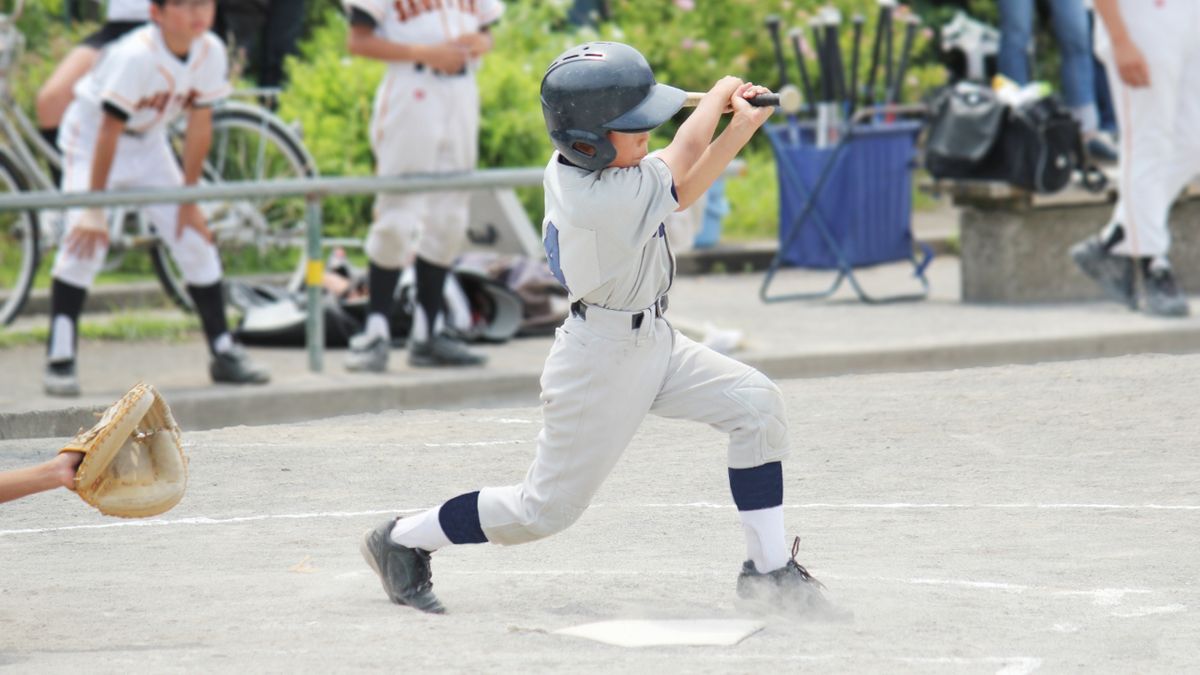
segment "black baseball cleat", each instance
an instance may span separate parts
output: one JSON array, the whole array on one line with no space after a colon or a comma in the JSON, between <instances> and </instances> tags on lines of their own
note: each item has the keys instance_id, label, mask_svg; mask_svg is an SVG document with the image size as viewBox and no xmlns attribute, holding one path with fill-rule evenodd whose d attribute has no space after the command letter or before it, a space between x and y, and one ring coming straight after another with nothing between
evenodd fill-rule
<instances>
[{"instance_id":1,"label":"black baseball cleat","mask_svg":"<svg viewBox=\"0 0 1200 675\"><path fill-rule=\"evenodd\" d=\"M783 611L819 618L845 620L853 617L852 612L838 608L823 593L825 586L794 559L799 550L800 538L796 536L792 549L792 557L784 567L765 573L759 572L752 560L745 561L737 580L737 595L743 600L768 610Z\"/></svg>"},{"instance_id":2,"label":"black baseball cleat","mask_svg":"<svg viewBox=\"0 0 1200 675\"><path fill-rule=\"evenodd\" d=\"M1070 250L1070 256L1080 270L1099 285L1112 299L1125 305L1131 309L1135 309L1137 305L1134 287L1134 264L1132 258L1111 254L1099 236L1093 236L1074 245Z\"/></svg>"},{"instance_id":3,"label":"black baseball cleat","mask_svg":"<svg viewBox=\"0 0 1200 675\"><path fill-rule=\"evenodd\" d=\"M244 384L263 384L268 382L270 378L269 373L265 368L254 363L239 344L234 347L213 357L210 362L210 374L213 381L217 383Z\"/></svg>"},{"instance_id":4,"label":"black baseball cleat","mask_svg":"<svg viewBox=\"0 0 1200 675\"><path fill-rule=\"evenodd\" d=\"M408 362L410 366L419 367L442 367L475 366L486 364L486 357L470 351L462 342L444 334L438 334L425 341L410 341L408 348Z\"/></svg>"},{"instance_id":5,"label":"black baseball cleat","mask_svg":"<svg viewBox=\"0 0 1200 675\"><path fill-rule=\"evenodd\" d=\"M360 545L360 550L365 560L378 575L387 595L394 603L409 606L424 612L441 614L446 611L432 591L430 560L431 554L423 549L411 548L397 544L391 540L390 533L397 520L389 520L366 533Z\"/></svg>"}]
</instances>

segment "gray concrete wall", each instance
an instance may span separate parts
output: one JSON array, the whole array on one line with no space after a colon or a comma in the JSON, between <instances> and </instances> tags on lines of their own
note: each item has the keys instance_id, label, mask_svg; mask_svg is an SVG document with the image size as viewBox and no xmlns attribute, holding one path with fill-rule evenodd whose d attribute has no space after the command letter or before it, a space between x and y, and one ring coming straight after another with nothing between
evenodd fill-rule
<instances>
[{"instance_id":1,"label":"gray concrete wall","mask_svg":"<svg viewBox=\"0 0 1200 675\"><path fill-rule=\"evenodd\" d=\"M1099 230L1110 219L1113 204L1100 199L1039 201L1013 197L1005 199L961 199L960 226L962 300L967 302L988 303L1026 303L1088 300L1104 298L1099 288L1080 272L1069 259L1068 250L1076 242ZM1173 242L1170 258L1183 288L1190 293L1200 293L1200 198L1192 196L1177 202L1170 219Z\"/></svg>"}]
</instances>

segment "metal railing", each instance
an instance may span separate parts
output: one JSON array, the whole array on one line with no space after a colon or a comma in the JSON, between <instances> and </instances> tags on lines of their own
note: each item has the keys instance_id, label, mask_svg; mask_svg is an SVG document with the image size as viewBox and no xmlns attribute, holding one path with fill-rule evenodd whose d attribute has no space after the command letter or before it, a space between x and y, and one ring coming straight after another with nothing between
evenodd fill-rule
<instances>
[{"instance_id":1,"label":"metal railing","mask_svg":"<svg viewBox=\"0 0 1200 675\"><path fill-rule=\"evenodd\" d=\"M111 190L102 192L79 192L37 191L0 195L0 211L10 211L143 205L169 203L222 201L271 197L303 197L306 202L306 258L305 278L307 289L306 345L310 372L319 372L323 369L324 351L324 327L321 297L324 268L322 245L322 200L327 196L352 194L433 192L489 189L541 185L544 171L541 167L510 169L491 169L449 174L412 174L403 176L326 178L236 182L162 189Z\"/></svg>"},{"instance_id":2,"label":"metal railing","mask_svg":"<svg viewBox=\"0 0 1200 675\"><path fill-rule=\"evenodd\" d=\"M190 202L205 202L272 197L303 197L306 202L306 259L305 279L307 290L306 345L310 372L322 372L324 358L324 318L321 299L324 258L322 247L322 199L335 195L461 191L536 186L543 183L544 167L486 169L457 173L411 174L400 176L332 177L258 181L244 181L172 188L121 190L86 192L33 191L0 195L0 212L9 211L121 206ZM736 175L744 171L744 163L736 159L726 170L725 175Z\"/></svg>"}]
</instances>

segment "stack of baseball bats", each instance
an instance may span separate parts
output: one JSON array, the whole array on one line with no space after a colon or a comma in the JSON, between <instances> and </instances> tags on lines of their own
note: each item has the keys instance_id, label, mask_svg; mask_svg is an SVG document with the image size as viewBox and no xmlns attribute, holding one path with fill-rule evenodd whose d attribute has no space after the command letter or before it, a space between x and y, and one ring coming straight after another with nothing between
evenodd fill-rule
<instances>
[{"instance_id":1,"label":"stack of baseball bats","mask_svg":"<svg viewBox=\"0 0 1200 675\"><path fill-rule=\"evenodd\" d=\"M835 142L841 119L849 119L859 107L891 106L901 103L904 92L903 86L917 32L921 25L920 17L894 0L877 0L878 8L870 49L870 59L864 86L860 86L859 77L866 21L861 13L850 18L852 36L849 59L844 53L841 38L843 17L835 7L825 7L807 22L812 49L807 49L804 27L794 27L787 34L800 74L799 82L806 112L816 112L816 140L819 147ZM781 89L791 84L782 41L780 16L766 16L765 24L772 40ZM897 22L904 27L897 61L894 36ZM816 61L816 79L810 77L807 54Z\"/></svg>"}]
</instances>

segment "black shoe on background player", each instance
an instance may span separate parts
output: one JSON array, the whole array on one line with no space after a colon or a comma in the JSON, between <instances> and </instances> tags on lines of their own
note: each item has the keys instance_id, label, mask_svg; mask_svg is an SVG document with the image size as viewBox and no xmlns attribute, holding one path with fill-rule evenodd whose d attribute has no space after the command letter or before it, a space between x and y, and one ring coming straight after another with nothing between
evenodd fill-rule
<instances>
[{"instance_id":1,"label":"black shoe on background player","mask_svg":"<svg viewBox=\"0 0 1200 675\"><path fill-rule=\"evenodd\" d=\"M43 378L44 391L47 395L61 397L78 397L81 392L76 370L76 363L74 359L60 361L51 361L47 362Z\"/></svg>"},{"instance_id":2,"label":"black shoe on background player","mask_svg":"<svg viewBox=\"0 0 1200 675\"><path fill-rule=\"evenodd\" d=\"M212 380L216 383L245 384L263 384L268 382L270 378L269 373L265 368L253 362L248 356L240 345L235 345L226 351L215 355L210 362L210 373Z\"/></svg>"},{"instance_id":3,"label":"black shoe on background player","mask_svg":"<svg viewBox=\"0 0 1200 675\"><path fill-rule=\"evenodd\" d=\"M366 533L360 545L360 552L367 563L377 574L387 595L394 603L410 606L421 611L438 614L445 613L444 607L432 592L430 553L421 549L409 548L391 541L390 534L397 520L391 519Z\"/></svg>"},{"instance_id":4,"label":"black shoe on background player","mask_svg":"<svg viewBox=\"0 0 1200 675\"><path fill-rule=\"evenodd\" d=\"M1134 268L1132 258L1115 255L1109 252L1110 247L1098 236L1093 236L1074 245L1070 250L1070 256L1081 271L1094 281L1113 299L1134 310L1137 306L1134 288Z\"/></svg>"},{"instance_id":5,"label":"black shoe on background player","mask_svg":"<svg viewBox=\"0 0 1200 675\"><path fill-rule=\"evenodd\" d=\"M1144 266L1140 298L1140 307L1143 313L1155 316L1170 317L1187 317L1190 312L1186 296L1181 291L1170 267L1166 265L1157 265L1148 261Z\"/></svg>"},{"instance_id":6,"label":"black shoe on background player","mask_svg":"<svg viewBox=\"0 0 1200 675\"><path fill-rule=\"evenodd\" d=\"M438 334L425 341L410 340L408 347L408 362L410 366L419 367L442 367L475 366L486 364L486 357L472 352L461 342L445 334Z\"/></svg>"},{"instance_id":7,"label":"black shoe on background player","mask_svg":"<svg viewBox=\"0 0 1200 675\"><path fill-rule=\"evenodd\" d=\"M745 561L737 580L737 595L744 601L770 611L781 611L818 618L844 620L852 618L853 614L837 607L827 599L823 592L824 586L794 559L799 550L800 538L796 536L792 549L792 557L784 567L767 573L759 572L752 560Z\"/></svg>"}]
</instances>

